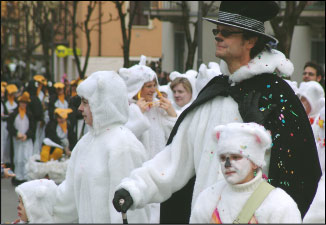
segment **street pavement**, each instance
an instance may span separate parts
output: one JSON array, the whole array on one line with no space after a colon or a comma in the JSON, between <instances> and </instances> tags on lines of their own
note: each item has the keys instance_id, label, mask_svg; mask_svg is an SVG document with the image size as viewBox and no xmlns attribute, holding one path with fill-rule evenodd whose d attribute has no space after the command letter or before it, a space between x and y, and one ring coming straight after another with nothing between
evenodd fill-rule
<instances>
[{"instance_id":1,"label":"street pavement","mask_svg":"<svg viewBox=\"0 0 326 225\"><path fill-rule=\"evenodd\" d=\"M18 198L16 193L15 192L15 188L16 187L11 184L11 179L1 178L1 224L8 223L10 223L18 219L17 210L18 202Z\"/></svg>"}]
</instances>

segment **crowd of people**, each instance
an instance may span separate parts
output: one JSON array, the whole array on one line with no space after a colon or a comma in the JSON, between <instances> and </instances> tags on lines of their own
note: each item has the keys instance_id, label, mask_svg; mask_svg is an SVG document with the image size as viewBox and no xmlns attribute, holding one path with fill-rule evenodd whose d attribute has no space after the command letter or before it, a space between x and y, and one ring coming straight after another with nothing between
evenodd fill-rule
<instances>
[{"instance_id":1,"label":"crowd of people","mask_svg":"<svg viewBox=\"0 0 326 225\"><path fill-rule=\"evenodd\" d=\"M240 2L236 4L222 1L218 19L202 18L217 25L213 32L216 42L216 56L221 59L220 63L212 62L200 66L198 71L190 70L183 73L174 70L165 78L146 65L146 57L142 55L139 64L116 71L98 71L83 79L53 83L38 73L22 89L11 83L1 82L1 143L2 177L11 178L19 199L18 213L21 217L13 223L121 223L127 219L132 223L325 223L325 107L324 74L319 65L309 61L303 68L303 81L299 84L288 79L293 72L293 64L280 52L270 47L269 43L277 44L277 40L264 32L264 23L278 14L279 8L276 2ZM14 174L9 174L9 168L13 168Z\"/></svg>"}]
</instances>

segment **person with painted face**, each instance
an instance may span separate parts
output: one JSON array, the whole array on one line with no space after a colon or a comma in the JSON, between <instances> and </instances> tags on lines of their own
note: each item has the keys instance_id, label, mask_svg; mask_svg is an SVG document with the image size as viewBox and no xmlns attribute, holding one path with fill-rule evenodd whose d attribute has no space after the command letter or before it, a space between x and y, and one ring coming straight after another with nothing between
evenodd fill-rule
<instances>
[{"instance_id":1,"label":"person with painted face","mask_svg":"<svg viewBox=\"0 0 326 225\"><path fill-rule=\"evenodd\" d=\"M191 214L190 223L273 223L301 223L301 215L296 203L285 191L280 188L276 188L269 184L263 177L262 169L265 165L265 151L271 147L272 142L270 133L262 126L255 123L231 123L215 127L214 132L214 139L217 143L216 147L212 156L219 158L222 173L225 179L219 181L213 185L206 188L200 193L195 203Z\"/></svg>"}]
</instances>

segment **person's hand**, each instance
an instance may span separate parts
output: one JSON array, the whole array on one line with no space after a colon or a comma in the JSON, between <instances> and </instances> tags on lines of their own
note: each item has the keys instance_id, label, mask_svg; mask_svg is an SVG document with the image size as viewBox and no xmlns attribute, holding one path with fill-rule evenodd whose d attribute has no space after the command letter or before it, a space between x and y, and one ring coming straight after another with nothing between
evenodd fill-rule
<instances>
[{"instance_id":1,"label":"person's hand","mask_svg":"<svg viewBox=\"0 0 326 225\"><path fill-rule=\"evenodd\" d=\"M22 142L26 141L27 137L26 133L25 135L24 133L21 138L21 141L24 141Z\"/></svg>"},{"instance_id":2,"label":"person's hand","mask_svg":"<svg viewBox=\"0 0 326 225\"><path fill-rule=\"evenodd\" d=\"M269 108L265 108L264 110L260 110L259 105L259 100L261 96L261 92L251 91L248 95L244 97L242 102L240 103L239 104L239 111L244 123L251 122L255 122L262 125L266 122L266 120L272 111L276 108L276 104L272 104Z\"/></svg>"},{"instance_id":3,"label":"person's hand","mask_svg":"<svg viewBox=\"0 0 326 225\"><path fill-rule=\"evenodd\" d=\"M22 135L19 131L16 136L17 139L21 140L22 136Z\"/></svg>"},{"instance_id":4,"label":"person's hand","mask_svg":"<svg viewBox=\"0 0 326 225\"><path fill-rule=\"evenodd\" d=\"M160 98L160 105L159 107L163 109L167 112L169 116L173 117L177 117L177 115L170 101L166 98L162 96L158 98Z\"/></svg>"},{"instance_id":5,"label":"person's hand","mask_svg":"<svg viewBox=\"0 0 326 225\"><path fill-rule=\"evenodd\" d=\"M144 113L148 108L148 104L145 100L145 99L141 97L137 102L137 104L139 107L142 113Z\"/></svg>"},{"instance_id":6,"label":"person's hand","mask_svg":"<svg viewBox=\"0 0 326 225\"><path fill-rule=\"evenodd\" d=\"M121 212L126 213L126 211L130 208L133 203L133 200L128 191L124 189L120 189L115 192L113 200L113 204L115 208L118 212ZM124 200L124 204L122 205L120 205L120 200L122 199Z\"/></svg>"},{"instance_id":7,"label":"person's hand","mask_svg":"<svg viewBox=\"0 0 326 225\"><path fill-rule=\"evenodd\" d=\"M65 154L70 157L71 156L71 152L69 148L65 148Z\"/></svg>"},{"instance_id":8,"label":"person's hand","mask_svg":"<svg viewBox=\"0 0 326 225\"><path fill-rule=\"evenodd\" d=\"M12 172L10 168L4 168L4 178L6 178L15 177L16 175Z\"/></svg>"}]
</instances>

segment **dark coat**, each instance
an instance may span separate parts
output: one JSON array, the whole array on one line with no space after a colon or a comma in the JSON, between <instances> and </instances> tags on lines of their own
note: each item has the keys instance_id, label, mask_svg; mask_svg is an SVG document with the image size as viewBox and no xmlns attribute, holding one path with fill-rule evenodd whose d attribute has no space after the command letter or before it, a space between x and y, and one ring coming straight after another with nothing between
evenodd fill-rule
<instances>
[{"instance_id":1,"label":"dark coat","mask_svg":"<svg viewBox=\"0 0 326 225\"><path fill-rule=\"evenodd\" d=\"M245 80L234 86L230 87L227 76L219 76L212 79L203 89L199 94L196 100L181 114L172 131L167 144L171 143L178 128L183 119L187 114L198 106L212 99L217 96L227 96L231 95L238 104L242 102L244 96L254 89L262 94L259 104L259 108L263 107L268 109L273 103L277 105L273 113L271 113L263 125L272 132L272 136L273 144L271 152L268 180L273 186L282 188L295 200L303 218L307 211L314 197L321 174L321 169L318 160L318 156L315 142L312 130L306 113L300 101L291 88L283 79L273 74L260 74L252 78ZM190 211L193 188L196 178L194 176L185 187L172 195L171 198L161 204L161 223L189 223Z\"/></svg>"},{"instance_id":2,"label":"dark coat","mask_svg":"<svg viewBox=\"0 0 326 225\"><path fill-rule=\"evenodd\" d=\"M14 123L16 118L19 113L18 112L18 106L10 115L7 122L7 127L9 134L11 137L12 138L16 137L17 135L18 130L15 128ZM26 133L27 137L27 138L31 138L34 142L35 136L36 124L31 111L27 106L26 112L29 122L29 128Z\"/></svg>"},{"instance_id":3,"label":"dark coat","mask_svg":"<svg viewBox=\"0 0 326 225\"><path fill-rule=\"evenodd\" d=\"M59 145L62 145L61 138L58 136L56 131L58 123L56 120L51 120L47 125L45 129L45 137L51 139L51 140ZM69 141L69 148L71 151L74 147L77 141L76 136L71 123L68 119L67 121L67 130L68 134L67 137Z\"/></svg>"}]
</instances>

